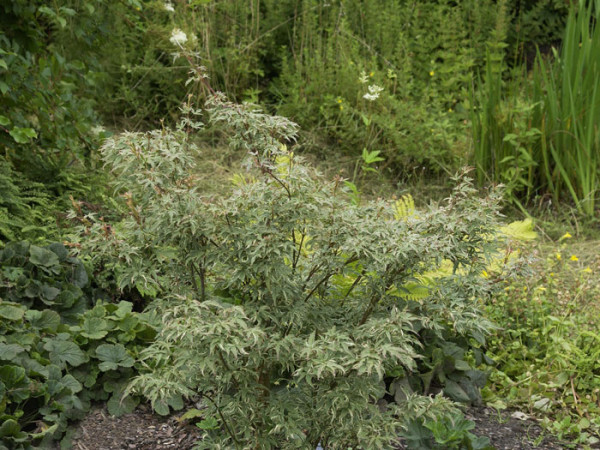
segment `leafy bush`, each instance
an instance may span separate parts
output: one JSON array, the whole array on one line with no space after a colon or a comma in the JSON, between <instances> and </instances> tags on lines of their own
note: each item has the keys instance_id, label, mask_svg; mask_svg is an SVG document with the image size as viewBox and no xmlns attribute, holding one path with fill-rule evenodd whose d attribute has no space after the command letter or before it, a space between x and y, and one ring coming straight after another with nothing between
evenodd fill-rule
<instances>
[{"instance_id":1,"label":"leafy bush","mask_svg":"<svg viewBox=\"0 0 600 450\"><path fill-rule=\"evenodd\" d=\"M51 440L59 438L66 429L67 420L80 418L83 411L89 410L91 400L107 400L110 414L119 414L131 411L140 400L131 396L121 403L122 394L129 378L135 373L134 362L140 348L154 338L155 332L145 316L132 312L132 303L107 304L97 301L93 309L87 309L96 296L89 288L87 273L81 262L70 256L64 246L56 243L44 248L21 242L8 244L0 253L0 395L0 440L11 449L29 448L32 443L48 446Z\"/></svg>"},{"instance_id":2,"label":"leafy bush","mask_svg":"<svg viewBox=\"0 0 600 450\"><path fill-rule=\"evenodd\" d=\"M0 41L0 104L3 110L0 116L0 145L6 148L5 155L13 162L17 169L40 181L56 182L61 172L76 160L89 155L94 140L90 130L96 119L92 106L93 87L99 75L94 71L93 48L102 35L97 20L101 15L96 9L102 2L95 0L81 2L65 0L52 4L35 0L6 3L2 7Z\"/></svg>"},{"instance_id":3,"label":"leafy bush","mask_svg":"<svg viewBox=\"0 0 600 450\"><path fill-rule=\"evenodd\" d=\"M470 368L463 356L482 345L491 325L480 315L480 302L493 287L481 274L495 248L496 196L479 200L468 183L463 181L445 205L397 219L398 211L390 202L379 201L357 206L349 202L341 178L327 183L282 144L293 140L297 127L285 119L266 115L250 107L229 103L218 94L207 103L210 121L229 127L233 148L247 152L253 172L229 198L206 197L195 188L195 160L203 155L190 141L191 131L202 126L192 116L185 118L178 130L123 134L104 143L102 156L115 175L114 186L124 195L122 222L109 223L94 215L85 216L82 244L96 260L111 265L122 288L133 286L162 298L151 306L165 318L157 343L142 352L142 360L152 371L136 378L129 390L146 394L159 414L183 406L182 397L204 395L207 435L202 445L304 448L318 445L384 448L397 438L397 432L411 423L428 423L453 408L440 397L417 396L419 392L440 392L469 398L478 389L460 376ZM388 379L397 380L396 404L382 409L375 402L384 396ZM426 374L420 378L421 364L431 361ZM441 264L449 264L449 272L441 271Z\"/></svg>"},{"instance_id":4,"label":"leafy bush","mask_svg":"<svg viewBox=\"0 0 600 450\"><path fill-rule=\"evenodd\" d=\"M25 0L16 2L5 2L0 7L0 145L2 156L0 160L0 240L4 241L25 239L37 242L59 240L62 214L69 204L69 195L95 202L95 193L103 191L96 172L93 155L101 138L107 134L98 124L98 118L94 109L94 99L101 77L102 69L95 57L107 33L108 7L103 0L62 0L51 3L37 0Z\"/></svg>"}]
</instances>

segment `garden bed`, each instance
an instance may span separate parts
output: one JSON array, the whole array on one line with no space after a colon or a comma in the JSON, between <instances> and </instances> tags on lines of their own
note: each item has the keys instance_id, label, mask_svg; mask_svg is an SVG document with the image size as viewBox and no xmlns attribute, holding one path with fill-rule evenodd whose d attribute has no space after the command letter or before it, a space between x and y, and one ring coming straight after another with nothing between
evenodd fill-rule
<instances>
[{"instance_id":1,"label":"garden bed","mask_svg":"<svg viewBox=\"0 0 600 450\"><path fill-rule=\"evenodd\" d=\"M177 416L163 417L152 414L148 406L142 405L132 413L118 418L110 416L105 408L99 407L94 409L80 422L76 425L73 436L73 450L160 450L175 449L182 450L193 449L195 441L201 438L201 431L192 425L182 423ZM543 431L536 421L520 413L497 412L492 407L470 408L466 413L467 418L475 422L474 434L489 437L492 445L499 450L510 449L526 450L531 449L563 449L568 443L561 443L550 436L544 436ZM406 448L399 443L398 449Z\"/></svg>"}]
</instances>

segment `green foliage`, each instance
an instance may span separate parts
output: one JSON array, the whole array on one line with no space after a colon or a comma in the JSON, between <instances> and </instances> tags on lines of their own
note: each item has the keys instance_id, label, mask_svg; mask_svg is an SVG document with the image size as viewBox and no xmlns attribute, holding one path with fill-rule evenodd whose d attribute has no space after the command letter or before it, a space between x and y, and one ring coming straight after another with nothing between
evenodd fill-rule
<instances>
[{"instance_id":1,"label":"green foliage","mask_svg":"<svg viewBox=\"0 0 600 450\"><path fill-rule=\"evenodd\" d=\"M69 203L69 193L78 199L94 200L95 193L102 193L102 188L91 189L91 185L98 181L94 164L93 152L99 141L107 134L97 123L93 99L100 76L95 49L106 35L107 5L103 0L91 0L83 1L63 0L51 3L37 0L25 0L16 2L7 2L0 6L0 150L0 242L25 239L37 242L49 242L61 238L62 212Z\"/></svg>"},{"instance_id":2,"label":"green foliage","mask_svg":"<svg viewBox=\"0 0 600 450\"><path fill-rule=\"evenodd\" d=\"M77 315L88 309L93 300L93 292L88 287L88 275L81 261L69 255L67 249L61 244L52 244L45 248L24 242L10 242L0 253L0 262L2 269L0 276L0 296L7 301L18 302L29 308L40 310L50 307L61 315L63 320L72 322L77 320Z\"/></svg>"},{"instance_id":3,"label":"green foliage","mask_svg":"<svg viewBox=\"0 0 600 450\"><path fill-rule=\"evenodd\" d=\"M324 142L336 144L347 155L362 147L380 149L392 174L424 165L433 173L452 166L467 153L463 130L472 70L484 66L486 45L492 38L499 17L504 17L504 38L519 35L518 41L536 41L542 36L556 36L565 7L557 0L535 3L519 1L431 0L410 3L403 2L346 0L340 3L274 1L250 2L236 0L199 2L127 1L114 4L101 0L60 0L50 5L38 0L28 0L4 6L0 39L0 140L18 171L25 171L39 181L52 182L75 161L88 161L96 145L92 126L97 123L96 112L117 124L124 118L137 128L166 117L174 121L179 105L188 93L206 95L205 89L184 85L188 70L183 49L203 64L213 86L238 100L260 101L297 121L316 136L315 150ZM375 103L363 97L374 87L384 88ZM179 42L171 41L176 29L186 37ZM364 84L358 81L362 73L367 74ZM386 17L386 26L381 27L381 17Z\"/></svg>"},{"instance_id":4,"label":"green foliage","mask_svg":"<svg viewBox=\"0 0 600 450\"><path fill-rule=\"evenodd\" d=\"M394 216L396 220L406 220L415 213L415 204L412 195L406 194L395 201L394 206Z\"/></svg>"},{"instance_id":5,"label":"green foliage","mask_svg":"<svg viewBox=\"0 0 600 450\"><path fill-rule=\"evenodd\" d=\"M304 2L300 11L294 14L294 25L289 44L291 57L284 56L280 78L272 89L281 103L279 112L296 120L305 128L324 134L341 149L351 153L356 147L380 148L389 168L404 169L424 164L433 170L452 165L459 152L455 149L461 147L459 127L472 68L482 61L483 42L491 30L495 9L491 2L418 2L398 4L385 1L365 2L348 1L340 4L322 4L318 2ZM386 27L381 27L381 17L386 17ZM383 88L376 96L370 90Z\"/></svg>"},{"instance_id":6,"label":"green foliage","mask_svg":"<svg viewBox=\"0 0 600 450\"><path fill-rule=\"evenodd\" d=\"M264 0L256 3L239 0L172 3L155 0L141 3L118 4L108 38L109 44L102 46L100 58L109 74L105 86L108 92L99 106L105 117L125 116L137 127L146 122L158 123L161 117L176 118L178 106L188 93L207 95L206 89L183 86L188 68L186 58L201 62L213 88L225 92L230 98L269 105L280 114L293 119L315 137L303 144L314 150L322 149L323 145L336 145L338 153L353 156L356 148L379 148L386 161L384 167L395 177L401 172L425 165L432 173L455 167L458 159L465 157L467 145L463 133L473 69L484 67L487 46L502 21L502 56L509 44L515 48L544 36L554 36L559 28L564 8L557 0L541 2L550 9L524 2L484 0L396 2L384 0L365 2L353 0L327 3L313 0L299 2ZM381 89L376 97L364 97L373 89ZM170 41L176 31L182 38L180 42ZM518 36L517 42L509 41L507 37Z\"/></svg>"},{"instance_id":7,"label":"green foliage","mask_svg":"<svg viewBox=\"0 0 600 450\"><path fill-rule=\"evenodd\" d=\"M561 238L562 243L544 249L544 256L532 264L532 272L528 277L506 285L503 294L493 299L488 308L488 315L501 327L489 341L490 354L498 363L490 378L491 383L484 393L488 402L499 408L512 406L524 409L531 415L543 418L541 422L550 432L573 445L597 445L600 426L600 411L598 407L600 337L598 333L598 291L597 273L600 269L596 255L597 243L567 244L568 233Z\"/></svg>"},{"instance_id":8,"label":"green foliage","mask_svg":"<svg viewBox=\"0 0 600 450\"><path fill-rule=\"evenodd\" d=\"M594 215L596 204L595 197L599 188L600 154L600 135L596 125L600 117L600 111L598 104L600 69L597 63L600 53L600 28L594 25L600 16L600 2L596 1L585 2L580 1L578 7L573 7L570 12L560 53L555 64L549 66L539 57L537 69L534 74L534 86L533 101L537 104L535 121L543 136L538 153L535 158L543 168L540 175L542 186L549 190L557 201L568 193L581 213L590 216Z\"/></svg>"},{"instance_id":9,"label":"green foliage","mask_svg":"<svg viewBox=\"0 0 600 450\"><path fill-rule=\"evenodd\" d=\"M457 392L469 367L463 355L481 346L491 325L480 314L480 302L493 287L481 274L497 245L495 238L497 195L479 200L468 182L463 181L446 204L397 221L393 204L382 200L352 206L342 188L342 180L325 181L282 144L294 140L297 127L283 118L266 115L251 106L229 103L219 93L207 103L207 119L227 130L233 148L247 153L251 175L230 197L207 197L195 187L195 162L203 152L192 144L188 135L202 125L192 116L185 119L179 129L125 134L106 141L102 151L118 192L125 192L121 223L107 223L93 214L82 218L82 246L96 260L115 271L120 286L158 293L159 299L151 306L164 320L158 341L143 351L142 360L151 371L136 378L128 389L145 394L160 415L183 406L182 398L202 394L206 404L204 446L304 448L318 445L385 448L425 410L433 418L453 409L443 398L409 395L382 411L374 401L385 395L387 376L408 382L416 393ZM447 259L451 273L440 277L423 300L414 302L396 294L426 273L439 267ZM444 344L448 349L443 371L435 357ZM469 393L478 390L465 381Z\"/></svg>"},{"instance_id":10,"label":"green foliage","mask_svg":"<svg viewBox=\"0 0 600 450\"><path fill-rule=\"evenodd\" d=\"M474 146L474 160L480 184L492 182L502 182L506 187L506 195L509 200L521 206L520 199L530 199L537 190L534 184L538 163L533 157L534 147L539 140L541 131L533 126L532 121L535 105L527 103L519 96L517 83L503 83L502 71L494 68L495 64L490 55L486 69L486 77L481 89L477 93L476 105L471 114Z\"/></svg>"},{"instance_id":11,"label":"green foliage","mask_svg":"<svg viewBox=\"0 0 600 450\"><path fill-rule=\"evenodd\" d=\"M0 119L0 142L5 154L19 170L25 172L38 181L54 181L60 172L77 159L88 155L93 142L93 136L89 130L96 120L92 107L91 94L98 75L92 70L93 60L91 50L98 39L97 13L96 8L103 3L97 0L56 2L51 6L39 0L28 0L8 3L2 6L0 41L0 105L2 112Z\"/></svg>"},{"instance_id":12,"label":"green foliage","mask_svg":"<svg viewBox=\"0 0 600 450\"><path fill-rule=\"evenodd\" d=\"M598 131L595 125L598 121L598 55L600 51L600 29L595 26L600 9L599 2L580 2L571 7L560 52L555 52L555 60L547 63L539 52L531 83L524 72L512 82L505 86L502 80L501 60L500 67L489 57L484 88L477 95L476 108L472 113L475 159L480 181L487 177L490 181L506 183L509 187L508 192L512 200L529 202L539 195L551 194L556 204L567 197L571 199L580 213L593 217L596 207L595 197L599 187Z\"/></svg>"},{"instance_id":13,"label":"green foliage","mask_svg":"<svg viewBox=\"0 0 600 450\"><path fill-rule=\"evenodd\" d=\"M20 178L16 176L9 163L0 158L0 246L6 241L28 236L31 232L47 231L47 215L39 213L50 205L48 197L40 184L19 182Z\"/></svg>"},{"instance_id":14,"label":"green foliage","mask_svg":"<svg viewBox=\"0 0 600 450\"><path fill-rule=\"evenodd\" d=\"M574 2L568 2L561 0L509 0L509 5L512 17L512 29L509 35L509 43L511 48L517 53L526 53L531 50L533 45L541 47L559 42L562 38L569 11L569 6ZM527 57L527 53L523 56Z\"/></svg>"},{"instance_id":15,"label":"green foliage","mask_svg":"<svg viewBox=\"0 0 600 450\"><path fill-rule=\"evenodd\" d=\"M411 422L406 433L405 438L410 448L427 449L451 449L456 448L474 450L492 450L494 447L489 446L489 439L485 437L477 437L470 432L474 427L474 423L465 419L461 414L455 414L451 415L447 415L434 421L428 420Z\"/></svg>"},{"instance_id":16,"label":"green foliage","mask_svg":"<svg viewBox=\"0 0 600 450\"><path fill-rule=\"evenodd\" d=\"M147 317L133 312L131 303L107 304L98 301L92 310L87 307L92 299L86 272L81 262L69 255L65 247L60 244L53 244L44 248L22 242L8 244L0 253L0 393L1 441L10 448L19 449L31 448L32 443L46 448L65 431L68 420L77 419L88 409L92 400L108 400L109 413L116 415L131 411L140 400L132 397L120 401L128 380L135 372L133 365L139 350L154 338L156 334Z\"/></svg>"},{"instance_id":17,"label":"green foliage","mask_svg":"<svg viewBox=\"0 0 600 450\"><path fill-rule=\"evenodd\" d=\"M11 163L0 158L0 248L10 241L26 240L42 245L61 238L64 231L73 224L66 221L66 215L63 211L73 204L75 197L78 208L100 210L110 216L111 212L99 206L106 198L103 183L105 176L101 171L76 168L63 171L54 183L41 183L33 181L24 174L14 170Z\"/></svg>"},{"instance_id":18,"label":"green foliage","mask_svg":"<svg viewBox=\"0 0 600 450\"><path fill-rule=\"evenodd\" d=\"M175 54L181 49L169 41L172 30L176 27L188 32L193 23L200 34L204 24L195 11L198 7L188 2L176 2L177 15L166 9L164 5L171 2L130 0L125 2L110 3L105 13L110 23L106 25L107 31L105 43L97 48L98 60L104 72L96 97L102 99L97 105L98 112L108 121L120 126L123 120L137 127L150 123L158 123L161 118L175 115L187 92L185 82L189 68L184 58ZM190 41L184 46L190 48L201 42L194 36L194 42L190 33ZM208 36L218 36L205 29ZM210 53L201 55L207 57Z\"/></svg>"}]
</instances>

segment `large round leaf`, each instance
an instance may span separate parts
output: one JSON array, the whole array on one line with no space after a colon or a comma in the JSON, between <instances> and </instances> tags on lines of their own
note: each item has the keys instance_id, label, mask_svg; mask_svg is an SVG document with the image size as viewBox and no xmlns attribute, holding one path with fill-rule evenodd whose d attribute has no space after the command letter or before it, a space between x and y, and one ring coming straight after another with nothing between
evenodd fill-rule
<instances>
[{"instance_id":1,"label":"large round leaf","mask_svg":"<svg viewBox=\"0 0 600 450\"><path fill-rule=\"evenodd\" d=\"M0 439L3 441L10 437L14 441L19 442L23 442L27 437L26 433L22 432L18 422L12 419L9 419L0 425Z\"/></svg>"},{"instance_id":2,"label":"large round leaf","mask_svg":"<svg viewBox=\"0 0 600 450\"><path fill-rule=\"evenodd\" d=\"M68 256L68 251L66 247L61 243L55 243L49 244L47 248L51 251L56 254L60 261L64 261Z\"/></svg>"},{"instance_id":3,"label":"large round leaf","mask_svg":"<svg viewBox=\"0 0 600 450\"><path fill-rule=\"evenodd\" d=\"M21 386L26 380L26 374L25 370L21 367L16 366L12 365L6 365L1 367L0 368L0 379L4 384L7 390L15 389Z\"/></svg>"},{"instance_id":4,"label":"large round leaf","mask_svg":"<svg viewBox=\"0 0 600 450\"><path fill-rule=\"evenodd\" d=\"M29 250L30 256L30 262L36 266L45 267L51 267L59 264L59 259L57 254L49 250L33 245L31 245Z\"/></svg>"},{"instance_id":5,"label":"large round leaf","mask_svg":"<svg viewBox=\"0 0 600 450\"><path fill-rule=\"evenodd\" d=\"M78 261L74 264L72 280L73 284L80 288L84 288L87 284L89 279L86 271L84 266L81 262L77 260Z\"/></svg>"},{"instance_id":6,"label":"large round leaf","mask_svg":"<svg viewBox=\"0 0 600 450\"><path fill-rule=\"evenodd\" d=\"M21 345L16 344L12 344L0 343L0 360L8 361L12 361L17 355L25 350Z\"/></svg>"},{"instance_id":7,"label":"large round leaf","mask_svg":"<svg viewBox=\"0 0 600 450\"><path fill-rule=\"evenodd\" d=\"M90 339L96 340L101 339L108 334L109 325L107 321L101 318L93 317L86 317L82 325L82 330L81 335Z\"/></svg>"},{"instance_id":8,"label":"large round leaf","mask_svg":"<svg viewBox=\"0 0 600 450\"><path fill-rule=\"evenodd\" d=\"M113 394L107 403L107 407L109 414L113 415L118 417L132 412L139 403L139 398L134 397L130 396L123 397L123 391L118 391Z\"/></svg>"},{"instance_id":9,"label":"large round leaf","mask_svg":"<svg viewBox=\"0 0 600 450\"><path fill-rule=\"evenodd\" d=\"M99 360L102 361L99 365L101 371L115 370L119 367L130 367L134 365L134 360L127 352L124 346L120 344L102 344L96 350L96 354Z\"/></svg>"},{"instance_id":10,"label":"large round leaf","mask_svg":"<svg viewBox=\"0 0 600 450\"><path fill-rule=\"evenodd\" d=\"M61 368L64 368L68 364L74 367L84 363L86 359L84 352L73 342L55 338L48 340L43 348L49 352L50 359L54 365L55 364Z\"/></svg>"},{"instance_id":11,"label":"large round leaf","mask_svg":"<svg viewBox=\"0 0 600 450\"><path fill-rule=\"evenodd\" d=\"M19 306L4 303L0 303L0 318L7 319L12 321L16 321L21 320L24 314L25 309Z\"/></svg>"},{"instance_id":12,"label":"large round leaf","mask_svg":"<svg viewBox=\"0 0 600 450\"><path fill-rule=\"evenodd\" d=\"M61 323L60 316L56 311L48 310L39 311L35 310L28 310L25 315L26 318L33 327L44 331L53 333L56 332Z\"/></svg>"}]
</instances>

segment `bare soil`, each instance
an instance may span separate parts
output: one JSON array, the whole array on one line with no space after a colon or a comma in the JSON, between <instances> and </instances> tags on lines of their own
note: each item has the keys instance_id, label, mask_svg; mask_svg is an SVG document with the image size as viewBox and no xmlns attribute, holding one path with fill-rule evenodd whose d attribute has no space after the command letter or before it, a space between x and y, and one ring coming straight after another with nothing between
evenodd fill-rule
<instances>
[{"instance_id":1,"label":"bare soil","mask_svg":"<svg viewBox=\"0 0 600 450\"><path fill-rule=\"evenodd\" d=\"M185 450L192 449L201 436L200 430L192 425L182 423L176 415L166 418L153 414L148 406L142 405L134 412L118 418L110 416L104 407L97 407L75 426L72 442L74 450L163 450L170 449ZM499 450L559 449L576 448L567 442L560 442L553 437L546 435L536 421L523 415L506 412L499 415L493 408L481 407L471 408L466 412L466 416L475 422L474 434L489 437L493 446ZM404 448L400 442L398 448Z\"/></svg>"}]
</instances>

